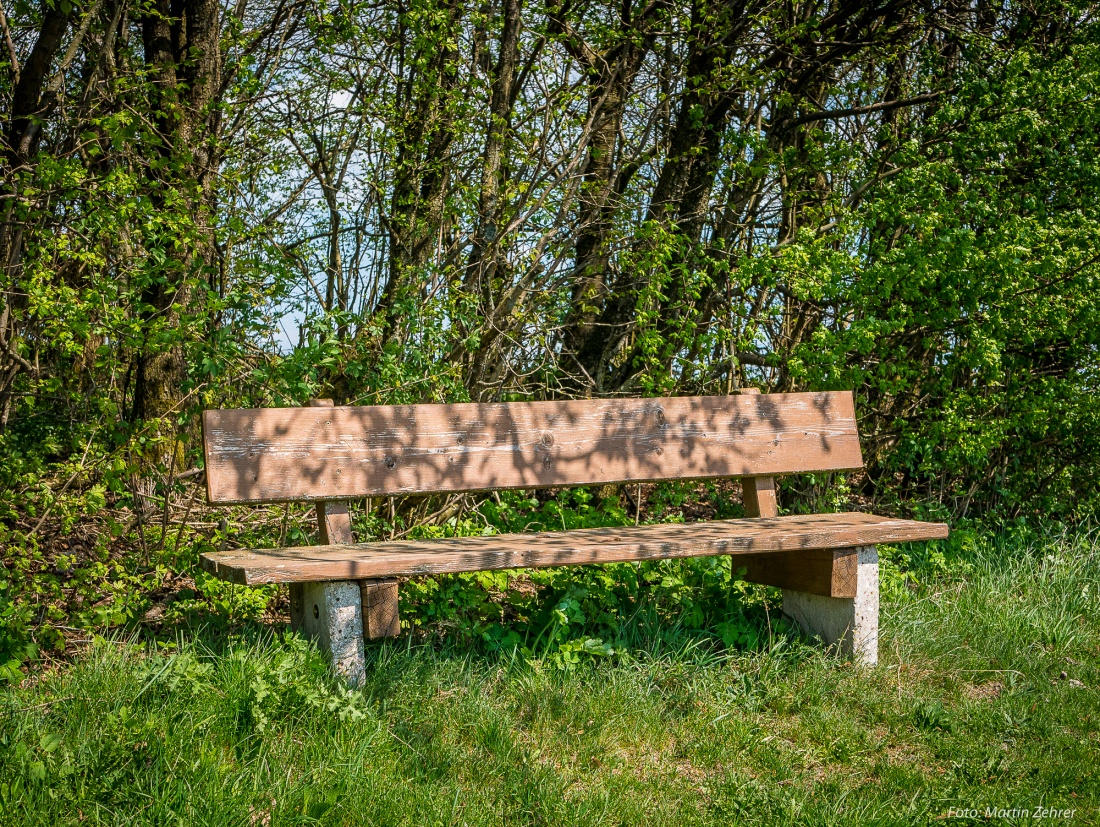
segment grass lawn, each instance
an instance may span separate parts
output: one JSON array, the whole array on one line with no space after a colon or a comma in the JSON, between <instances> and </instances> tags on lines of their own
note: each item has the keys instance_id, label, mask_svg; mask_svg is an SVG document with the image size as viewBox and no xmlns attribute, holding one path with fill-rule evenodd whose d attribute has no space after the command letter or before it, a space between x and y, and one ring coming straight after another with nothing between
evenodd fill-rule
<instances>
[{"instance_id":1,"label":"grass lawn","mask_svg":"<svg viewBox=\"0 0 1100 827\"><path fill-rule=\"evenodd\" d=\"M1048 824L1100 824L1100 548L1094 534L1039 543L984 539L968 557L915 590L894 588L882 608L881 666L870 670L839 662L796 640L779 639L766 651L736 653L670 628L624 627L627 644L616 657L566 673L504 658L400 641L371 647L367 685L361 694L345 692L327 676L320 657L296 637L254 629L223 636L197 634L159 648L117 641L96 643L72 666L0 695L0 824L124 824L623 825L762 824L1032 824L1037 806L1065 811L1043 819ZM986 808L1027 810L1026 815L986 815Z\"/></svg>"}]
</instances>

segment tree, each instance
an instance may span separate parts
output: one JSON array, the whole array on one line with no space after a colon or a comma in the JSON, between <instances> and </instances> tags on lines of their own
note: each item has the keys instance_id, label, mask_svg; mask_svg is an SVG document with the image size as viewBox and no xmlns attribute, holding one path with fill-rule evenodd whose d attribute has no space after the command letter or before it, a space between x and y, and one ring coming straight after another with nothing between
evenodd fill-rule
<instances>
[{"instance_id":1,"label":"tree","mask_svg":"<svg viewBox=\"0 0 1100 827\"><path fill-rule=\"evenodd\" d=\"M1073 510L1071 491L1095 498L1097 331L1097 131L1091 97L1097 75L1096 6L819 2L604 2L271 0L227 6L202 0L102 1L83 7L19 2L5 19L1 257L0 423L22 440L43 420L81 424L58 433L101 435L132 453L146 498L193 452L193 406L297 404L318 393L366 403L731 391L748 384L775 391L855 387L870 461L866 495L961 513L993 505L1010 512Z\"/></svg>"}]
</instances>

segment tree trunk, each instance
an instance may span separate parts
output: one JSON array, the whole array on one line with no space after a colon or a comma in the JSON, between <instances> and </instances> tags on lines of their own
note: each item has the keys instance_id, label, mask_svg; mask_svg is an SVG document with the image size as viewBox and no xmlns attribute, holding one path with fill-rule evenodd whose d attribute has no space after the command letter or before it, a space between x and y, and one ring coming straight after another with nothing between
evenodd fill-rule
<instances>
[{"instance_id":1,"label":"tree trunk","mask_svg":"<svg viewBox=\"0 0 1100 827\"><path fill-rule=\"evenodd\" d=\"M3 179L0 183L0 196L3 206L0 215L0 433L7 429L10 418L15 381L21 372L33 368L19 353L21 333L17 312L26 306L25 295L18 287L23 255L24 231L15 216L16 197L22 180L28 173L42 133L40 120L55 104L54 96L46 94L46 83L68 29L70 15L61 11L61 4L43 4L43 15L35 43L14 84L8 121L3 132Z\"/></svg>"},{"instance_id":2,"label":"tree trunk","mask_svg":"<svg viewBox=\"0 0 1100 827\"><path fill-rule=\"evenodd\" d=\"M460 0L450 0L442 4L441 23L432 32L417 31L415 40L431 44L431 54L417 54L407 77L400 84L404 89L396 107L405 114L399 133L389 220L389 272L375 314L381 324L383 344L396 333L401 300L410 290L418 288L444 220L449 174L449 155L454 136L453 100L461 77L454 65L457 59L455 29L463 15ZM413 32L406 27L399 36L405 41Z\"/></svg>"},{"instance_id":3,"label":"tree trunk","mask_svg":"<svg viewBox=\"0 0 1100 827\"><path fill-rule=\"evenodd\" d=\"M655 24L662 18L667 4L659 2L650 3L636 20L631 18L632 3L623 4L616 44L600 53L585 44L562 16L552 18L551 23L564 38L563 44L583 66L587 80L588 120L591 124L576 226L571 284L571 303L561 339L561 355L564 371L564 390L569 395L591 394L602 390L602 377L590 355L609 335L602 325L612 279L612 233L619 192L619 141L627 102L639 70L656 41Z\"/></svg>"},{"instance_id":4,"label":"tree trunk","mask_svg":"<svg viewBox=\"0 0 1100 827\"><path fill-rule=\"evenodd\" d=\"M503 160L506 143L510 133L521 25L521 0L504 0L503 21L497 60L492 70L492 88L479 195L477 222L472 238L463 286L466 294L476 296L481 308L478 320L492 318L497 310L497 298L500 287L506 277L499 273L502 254L499 235L503 212L501 190L504 184ZM473 398L480 398L487 388L486 376L492 372L497 339L500 325L482 325L479 346L470 359L466 375L466 384ZM460 318L455 321L461 325L467 320Z\"/></svg>"},{"instance_id":5,"label":"tree trunk","mask_svg":"<svg viewBox=\"0 0 1100 827\"><path fill-rule=\"evenodd\" d=\"M143 493L148 493L158 471L174 465L182 448L174 421L183 411L188 375L186 353L199 331L189 329L189 317L200 311L203 291L200 285L214 272L216 255L214 225L216 209L213 181L220 159L218 147L219 99L223 58L220 47L220 4L215 0L158 0L141 21L145 63L151 83L151 106L162 141L153 151L150 173L155 175L150 199L159 215L182 210L184 220L191 221L194 230L183 246L166 246L167 260L151 273L142 292L139 315L146 335L131 367L134 381L131 421L145 424L150 430L152 449L139 455Z\"/></svg>"}]
</instances>

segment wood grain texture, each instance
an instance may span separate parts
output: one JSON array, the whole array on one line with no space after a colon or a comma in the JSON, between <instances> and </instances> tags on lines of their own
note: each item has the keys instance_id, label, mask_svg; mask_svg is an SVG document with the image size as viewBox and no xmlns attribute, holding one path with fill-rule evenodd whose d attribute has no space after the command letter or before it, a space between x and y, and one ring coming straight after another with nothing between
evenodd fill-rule
<instances>
[{"instance_id":1,"label":"wood grain texture","mask_svg":"<svg viewBox=\"0 0 1100 827\"><path fill-rule=\"evenodd\" d=\"M333 545L354 543L355 539L351 524L350 513L345 502L340 501L324 501L316 503L315 507L318 530L318 541L320 545Z\"/></svg>"},{"instance_id":2,"label":"wood grain texture","mask_svg":"<svg viewBox=\"0 0 1100 827\"><path fill-rule=\"evenodd\" d=\"M742 480L743 504L746 517L773 517L778 516L778 505L774 477L747 477Z\"/></svg>"},{"instance_id":3,"label":"wood grain texture","mask_svg":"<svg viewBox=\"0 0 1100 827\"><path fill-rule=\"evenodd\" d=\"M818 549L803 551L744 554L734 560L734 570L745 568L743 579L748 582L759 583L785 589L829 597L846 598L855 598L857 593L858 548L843 548L839 549Z\"/></svg>"},{"instance_id":4,"label":"wood grain texture","mask_svg":"<svg viewBox=\"0 0 1100 827\"><path fill-rule=\"evenodd\" d=\"M774 477L768 476L742 478L742 498L745 517L778 517L778 504ZM748 387L740 389L741 394L755 396L761 392L755 388Z\"/></svg>"},{"instance_id":5,"label":"wood grain texture","mask_svg":"<svg viewBox=\"0 0 1100 827\"><path fill-rule=\"evenodd\" d=\"M511 535L262 550L225 551L201 555L203 568L222 579L248 585L282 582L352 580L512 568L526 568L713 555L803 551L946 538L947 525L885 518L859 513L848 513L718 521L701 523L591 529Z\"/></svg>"},{"instance_id":6,"label":"wood grain texture","mask_svg":"<svg viewBox=\"0 0 1100 827\"><path fill-rule=\"evenodd\" d=\"M351 524L350 514L345 502L337 501L318 501L315 506L316 518L318 525L318 537L320 545L330 545L354 543L355 539ZM314 399L309 402L309 407L333 409L334 405L333 399Z\"/></svg>"},{"instance_id":7,"label":"wood grain texture","mask_svg":"<svg viewBox=\"0 0 1100 827\"><path fill-rule=\"evenodd\" d=\"M385 579L360 581L364 636L369 640L398 636L400 632L399 605L399 583L394 577Z\"/></svg>"},{"instance_id":8,"label":"wood grain texture","mask_svg":"<svg viewBox=\"0 0 1100 827\"><path fill-rule=\"evenodd\" d=\"M852 395L847 392L714 397L576 400L551 402L235 410L207 410L203 420L208 497L212 503L252 503L562 486L676 479L767 475L862 468Z\"/></svg>"}]
</instances>

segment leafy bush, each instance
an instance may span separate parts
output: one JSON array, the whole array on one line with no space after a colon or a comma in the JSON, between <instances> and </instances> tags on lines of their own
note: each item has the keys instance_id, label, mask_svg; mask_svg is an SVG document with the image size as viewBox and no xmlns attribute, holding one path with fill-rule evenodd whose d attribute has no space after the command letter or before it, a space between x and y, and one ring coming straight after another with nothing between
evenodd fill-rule
<instances>
[{"instance_id":1,"label":"leafy bush","mask_svg":"<svg viewBox=\"0 0 1100 827\"><path fill-rule=\"evenodd\" d=\"M640 628L659 636L673 630L716 638L730 648L757 648L771 635L787 634L791 628L777 616L769 627L768 589L741 581L731 557L696 558L543 569L493 571L414 579L402 587L402 615L412 626L426 630L433 629L465 643L478 643L489 651L518 652L528 659L545 661L566 670L582 662L614 655L619 647L637 642ZM479 505L478 518L451 524L443 529L450 537L463 533L516 533L632 524L617 495L604 497L595 505L593 492L578 487L541 500L520 492L505 492ZM677 509L699 492L684 483L657 486L650 499L656 516L674 521ZM720 514L732 508L727 497L712 486L703 494Z\"/></svg>"}]
</instances>

